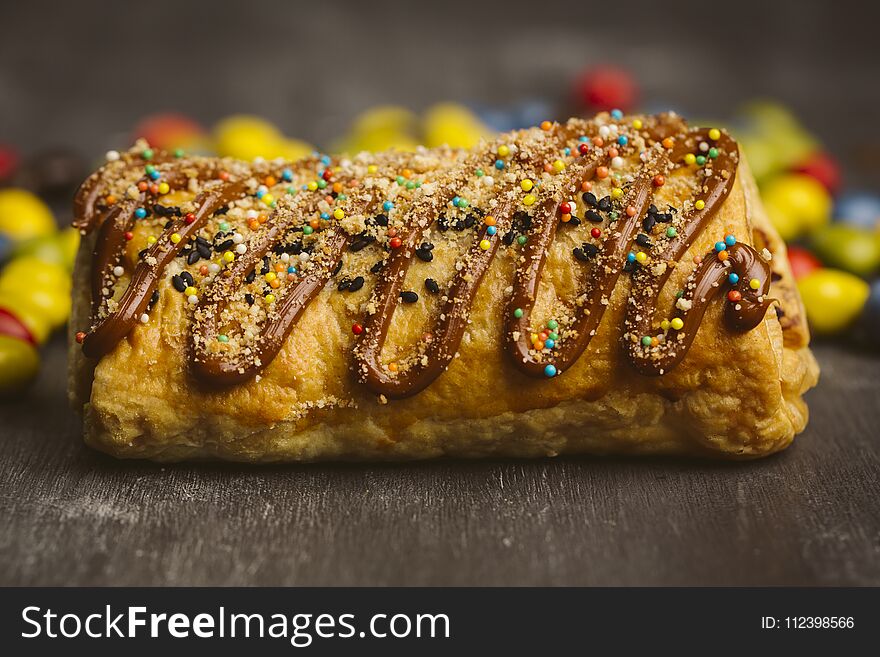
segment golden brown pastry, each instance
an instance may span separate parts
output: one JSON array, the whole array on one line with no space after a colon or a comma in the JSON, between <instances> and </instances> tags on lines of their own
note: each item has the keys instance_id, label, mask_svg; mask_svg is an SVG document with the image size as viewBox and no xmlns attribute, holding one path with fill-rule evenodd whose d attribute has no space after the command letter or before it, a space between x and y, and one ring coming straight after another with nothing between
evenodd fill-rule
<instances>
[{"instance_id":1,"label":"golden brown pastry","mask_svg":"<svg viewBox=\"0 0 880 657\"><path fill-rule=\"evenodd\" d=\"M253 163L156 153L143 143L111 160L84 183L76 200L76 224L85 234L76 266L70 378L71 400L83 413L87 443L117 456L172 460L209 457L250 461L555 455L563 453L665 453L745 457L769 454L787 446L808 421L802 395L818 379L804 318L782 243L763 214L752 178L732 138L723 131L690 128L676 115L624 117L602 114L590 121L576 119L506 134L469 150L439 149Z\"/></svg>"}]
</instances>

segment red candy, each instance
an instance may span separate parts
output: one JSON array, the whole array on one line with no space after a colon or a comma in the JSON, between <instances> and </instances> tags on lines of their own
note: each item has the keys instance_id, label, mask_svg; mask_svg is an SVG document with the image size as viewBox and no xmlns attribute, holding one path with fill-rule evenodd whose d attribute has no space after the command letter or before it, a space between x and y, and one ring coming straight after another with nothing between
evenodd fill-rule
<instances>
[{"instance_id":1,"label":"red candy","mask_svg":"<svg viewBox=\"0 0 880 657\"><path fill-rule=\"evenodd\" d=\"M579 150L580 154L584 155L588 154L589 150L589 145L585 143L581 143L578 147L578 152Z\"/></svg>"},{"instance_id":2,"label":"red candy","mask_svg":"<svg viewBox=\"0 0 880 657\"><path fill-rule=\"evenodd\" d=\"M591 231L591 236L595 238L599 238L601 235L601 230L598 228L592 228Z\"/></svg>"},{"instance_id":3,"label":"red candy","mask_svg":"<svg viewBox=\"0 0 880 657\"><path fill-rule=\"evenodd\" d=\"M137 125L134 132L134 138L143 137L154 147L169 150L182 146L186 146L194 143L205 136L204 130L198 123L183 115L172 113L163 113L146 118Z\"/></svg>"},{"instance_id":4,"label":"red candy","mask_svg":"<svg viewBox=\"0 0 880 657\"><path fill-rule=\"evenodd\" d=\"M795 279L799 279L822 267L821 261L811 252L801 247L795 246L788 246L788 259Z\"/></svg>"},{"instance_id":5,"label":"red candy","mask_svg":"<svg viewBox=\"0 0 880 657\"><path fill-rule=\"evenodd\" d=\"M795 171L812 177L825 187L829 193L833 195L839 190L841 179L840 169L838 163L827 153L816 151L798 166L794 168Z\"/></svg>"},{"instance_id":6,"label":"red candy","mask_svg":"<svg viewBox=\"0 0 880 657\"><path fill-rule=\"evenodd\" d=\"M742 297L741 293L737 290L730 290L727 295L728 301L735 303L741 301Z\"/></svg>"},{"instance_id":7,"label":"red candy","mask_svg":"<svg viewBox=\"0 0 880 657\"><path fill-rule=\"evenodd\" d=\"M19 160L18 154L11 147L0 145L0 180L4 180L11 177L17 168Z\"/></svg>"},{"instance_id":8,"label":"red candy","mask_svg":"<svg viewBox=\"0 0 880 657\"><path fill-rule=\"evenodd\" d=\"M561 214L571 214L571 207L570 203L566 202L562 202L559 207L559 210Z\"/></svg>"},{"instance_id":9,"label":"red candy","mask_svg":"<svg viewBox=\"0 0 880 657\"><path fill-rule=\"evenodd\" d=\"M636 103L638 92L636 84L632 76L625 70L611 66L601 66L585 71L575 82L575 95L580 104L587 108L595 110L609 110L618 108L625 112L631 109Z\"/></svg>"},{"instance_id":10,"label":"red candy","mask_svg":"<svg viewBox=\"0 0 880 657\"><path fill-rule=\"evenodd\" d=\"M352 325L352 332L356 335L361 335L364 331L363 327L360 324L356 323Z\"/></svg>"},{"instance_id":11,"label":"red candy","mask_svg":"<svg viewBox=\"0 0 880 657\"><path fill-rule=\"evenodd\" d=\"M402 244L402 240L398 237L393 237L389 242L390 248L395 249L399 248Z\"/></svg>"},{"instance_id":12,"label":"red candy","mask_svg":"<svg viewBox=\"0 0 880 657\"><path fill-rule=\"evenodd\" d=\"M13 314L6 309L0 308L0 335L4 335L25 341L37 347L36 340L26 326Z\"/></svg>"}]
</instances>

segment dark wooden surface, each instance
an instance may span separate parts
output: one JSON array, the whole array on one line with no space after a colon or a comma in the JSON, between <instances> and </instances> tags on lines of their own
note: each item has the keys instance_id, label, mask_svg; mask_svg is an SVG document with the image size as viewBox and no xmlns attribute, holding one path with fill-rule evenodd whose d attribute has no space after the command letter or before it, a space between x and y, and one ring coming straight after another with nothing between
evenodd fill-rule
<instances>
[{"instance_id":1,"label":"dark wooden surface","mask_svg":"<svg viewBox=\"0 0 880 657\"><path fill-rule=\"evenodd\" d=\"M880 360L822 345L818 348L824 379L810 398L812 419L808 429L787 452L759 462L732 464L677 460L575 459L397 464L331 464L261 467L210 464L168 465L116 461L82 446L78 421L63 405L63 345L52 344L42 378L27 399L1 406L2 424L0 496L0 584L254 584L491 585L880 584L880 438Z\"/></svg>"},{"instance_id":2,"label":"dark wooden surface","mask_svg":"<svg viewBox=\"0 0 880 657\"><path fill-rule=\"evenodd\" d=\"M816 348L823 370L821 386L809 396L813 421L791 450L760 462L736 464L673 460L585 459L259 467L209 464L168 466L116 461L83 447L78 421L64 404L64 346L57 340L47 347L41 379L23 400L0 403L0 584L880 584L880 360L827 344ZM398 4L375 1L362 14L330 1L291 7L291 3L181 3L158 0L147 4L4 2L0 19L0 141L13 142L26 153L61 143L94 155L123 144L134 121L156 110L178 109L208 122L237 110L267 115L288 132L322 144L341 132L359 110L383 101L419 108L449 98L501 105L534 96L557 97L580 67L613 60L633 69L653 107L671 106L696 116L729 116L736 104L756 96L775 96L791 106L846 164L851 185L878 185L877 84L876 17L858 9L868 4L733 2L714 15L706 3L662 2L618 10L607 3L481 3Z\"/></svg>"}]
</instances>

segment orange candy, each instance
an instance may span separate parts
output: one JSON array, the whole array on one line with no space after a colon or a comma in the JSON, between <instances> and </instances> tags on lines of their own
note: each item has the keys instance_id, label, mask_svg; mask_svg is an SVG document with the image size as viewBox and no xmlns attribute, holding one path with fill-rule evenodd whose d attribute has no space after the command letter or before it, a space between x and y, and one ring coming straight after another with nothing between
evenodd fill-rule
<instances>
[{"instance_id":1,"label":"orange candy","mask_svg":"<svg viewBox=\"0 0 880 657\"><path fill-rule=\"evenodd\" d=\"M545 120L540 125L541 129L545 131L549 131L552 127L552 122Z\"/></svg>"},{"instance_id":2,"label":"orange candy","mask_svg":"<svg viewBox=\"0 0 880 657\"><path fill-rule=\"evenodd\" d=\"M596 175L599 179L603 179L607 178L609 174L609 169L605 166L601 166L596 169Z\"/></svg>"},{"instance_id":3,"label":"orange candy","mask_svg":"<svg viewBox=\"0 0 880 657\"><path fill-rule=\"evenodd\" d=\"M105 203L108 205L114 205L117 201L116 197L112 194L105 197Z\"/></svg>"},{"instance_id":4,"label":"orange candy","mask_svg":"<svg viewBox=\"0 0 880 657\"><path fill-rule=\"evenodd\" d=\"M276 178L270 175L264 179L264 183L267 187L271 187L277 184Z\"/></svg>"},{"instance_id":5,"label":"orange candy","mask_svg":"<svg viewBox=\"0 0 880 657\"><path fill-rule=\"evenodd\" d=\"M311 219L309 223L312 229L316 230L318 229L320 225L320 221L317 219Z\"/></svg>"},{"instance_id":6,"label":"orange candy","mask_svg":"<svg viewBox=\"0 0 880 657\"><path fill-rule=\"evenodd\" d=\"M338 194L342 192L343 188L342 184L339 182L335 182L332 187L333 191L334 192Z\"/></svg>"},{"instance_id":7,"label":"orange candy","mask_svg":"<svg viewBox=\"0 0 880 657\"><path fill-rule=\"evenodd\" d=\"M635 216L637 210L634 206L630 205L626 207L626 212L627 216L631 217Z\"/></svg>"},{"instance_id":8,"label":"orange candy","mask_svg":"<svg viewBox=\"0 0 880 657\"><path fill-rule=\"evenodd\" d=\"M669 149L673 148L674 144L674 139L671 137L666 137L661 142L664 148Z\"/></svg>"},{"instance_id":9,"label":"orange candy","mask_svg":"<svg viewBox=\"0 0 880 657\"><path fill-rule=\"evenodd\" d=\"M258 220L260 224L261 224L265 223L268 219L268 217L265 213L261 213L258 217Z\"/></svg>"},{"instance_id":10,"label":"orange candy","mask_svg":"<svg viewBox=\"0 0 880 657\"><path fill-rule=\"evenodd\" d=\"M392 362L388 364L388 369L392 372L397 372L398 370L398 366L396 362Z\"/></svg>"},{"instance_id":11,"label":"orange candy","mask_svg":"<svg viewBox=\"0 0 880 657\"><path fill-rule=\"evenodd\" d=\"M585 192L591 191L592 187L592 183L589 181L583 181L581 185L581 190Z\"/></svg>"},{"instance_id":12,"label":"orange candy","mask_svg":"<svg viewBox=\"0 0 880 657\"><path fill-rule=\"evenodd\" d=\"M609 157L617 157L619 154L618 148L612 147L608 149L607 153Z\"/></svg>"},{"instance_id":13,"label":"orange candy","mask_svg":"<svg viewBox=\"0 0 880 657\"><path fill-rule=\"evenodd\" d=\"M717 253L718 260L725 261L728 259L729 255L728 250L724 250Z\"/></svg>"}]
</instances>

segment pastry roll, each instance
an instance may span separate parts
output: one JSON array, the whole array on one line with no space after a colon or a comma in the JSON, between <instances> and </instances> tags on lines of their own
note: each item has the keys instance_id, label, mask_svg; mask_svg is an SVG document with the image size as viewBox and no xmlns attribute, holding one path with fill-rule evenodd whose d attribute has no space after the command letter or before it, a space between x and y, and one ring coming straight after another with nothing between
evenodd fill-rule
<instances>
[{"instance_id":1,"label":"pastry roll","mask_svg":"<svg viewBox=\"0 0 880 657\"><path fill-rule=\"evenodd\" d=\"M76 266L70 342L70 397L83 416L86 443L116 456L170 460L205 458L256 461L506 456L532 457L582 453L677 454L747 459L787 447L808 421L802 394L818 380L804 315L781 242L762 210L751 175L734 139L722 130L691 128L676 114L622 117L617 112L507 133L468 150L440 149L312 157L293 162L174 156L138 143L85 180L75 200L75 223L84 235Z\"/></svg>"}]
</instances>

